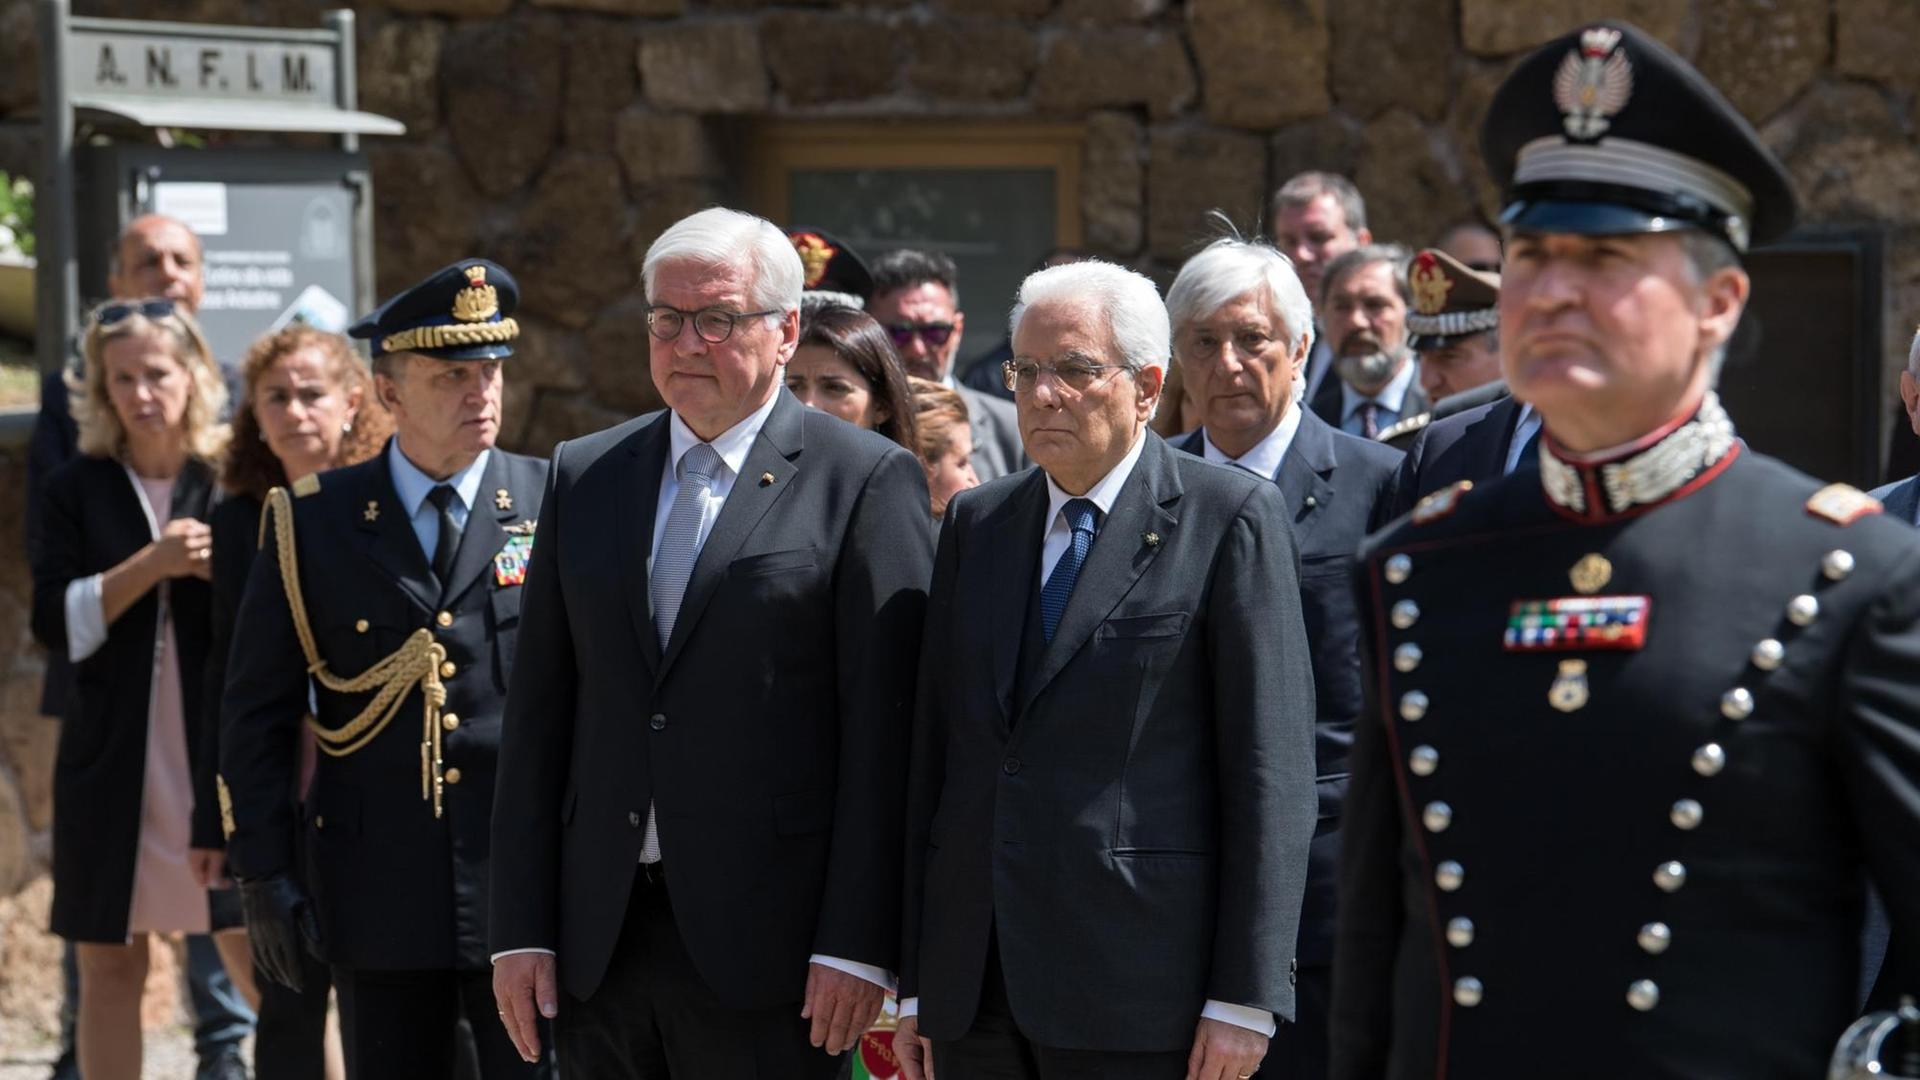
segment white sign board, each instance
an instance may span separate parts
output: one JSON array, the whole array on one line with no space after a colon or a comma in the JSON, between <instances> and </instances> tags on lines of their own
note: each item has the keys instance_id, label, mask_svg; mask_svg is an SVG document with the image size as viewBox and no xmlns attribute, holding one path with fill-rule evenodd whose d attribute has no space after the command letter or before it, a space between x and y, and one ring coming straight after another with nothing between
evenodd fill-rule
<instances>
[{"instance_id":1,"label":"white sign board","mask_svg":"<svg viewBox=\"0 0 1920 1080\"><path fill-rule=\"evenodd\" d=\"M77 96L103 95L277 102L335 106L335 50L326 44L107 31L75 26L67 40L66 69L69 86Z\"/></svg>"}]
</instances>

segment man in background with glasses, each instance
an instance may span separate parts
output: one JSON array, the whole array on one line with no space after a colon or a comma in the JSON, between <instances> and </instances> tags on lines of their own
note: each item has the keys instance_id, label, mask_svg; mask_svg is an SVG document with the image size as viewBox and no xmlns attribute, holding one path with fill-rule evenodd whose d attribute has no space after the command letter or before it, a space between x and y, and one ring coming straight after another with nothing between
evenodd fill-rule
<instances>
[{"instance_id":1,"label":"man in background with glasses","mask_svg":"<svg viewBox=\"0 0 1920 1080\"><path fill-rule=\"evenodd\" d=\"M806 407L784 389L782 369L796 349L804 268L790 240L766 220L713 208L670 225L644 257L650 374L669 408L556 447L523 608L520 657L510 689L493 827L492 943L498 1010L524 1054L538 1053L538 1018L551 1017L568 1074L692 1080L828 1078L878 1014L898 963L901 818L908 733L931 547L926 478L916 457L887 439Z\"/></svg>"},{"instance_id":2,"label":"man in background with glasses","mask_svg":"<svg viewBox=\"0 0 1920 1080\"><path fill-rule=\"evenodd\" d=\"M941 535L926 619L925 657L917 699L908 801L902 1018L894 1043L909 1080L923 1080L929 1055L940 1080L1097 1076L1110 1080L1239 1080L1258 1069L1277 1020L1294 1017L1293 959L1310 841L1315 828L1313 689L1293 538L1278 485L1177 452L1148 430L1169 361L1169 318L1151 281L1119 266L1092 260L1040 271L1025 280L1012 315L1014 355L1004 366L1028 452L1041 466L957 495Z\"/></svg>"},{"instance_id":3,"label":"man in background with glasses","mask_svg":"<svg viewBox=\"0 0 1920 1080\"><path fill-rule=\"evenodd\" d=\"M1005 400L955 381L953 367L963 337L964 315L958 308L957 271L951 258L942 253L905 249L882 255L873 266L874 290L868 309L887 330L909 374L939 382L958 392L966 403L974 448L972 463L982 483L1026 467L1014 408Z\"/></svg>"}]
</instances>

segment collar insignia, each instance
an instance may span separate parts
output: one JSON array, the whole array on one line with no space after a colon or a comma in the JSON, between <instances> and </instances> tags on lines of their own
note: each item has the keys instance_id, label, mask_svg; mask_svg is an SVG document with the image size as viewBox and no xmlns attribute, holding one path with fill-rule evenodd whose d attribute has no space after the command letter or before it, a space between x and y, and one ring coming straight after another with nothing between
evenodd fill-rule
<instances>
[{"instance_id":1,"label":"collar insignia","mask_svg":"<svg viewBox=\"0 0 1920 1080\"><path fill-rule=\"evenodd\" d=\"M1704 474L1725 464L1738 445L1731 422L1714 393L1709 391L1695 415L1655 443L1625 457L1601 463L1576 463L1561 459L1544 439L1540 449L1541 483L1551 503L1579 518L1596 521L1666 500ZM1603 506L1589 506L1588 486L1605 502Z\"/></svg>"},{"instance_id":2,"label":"collar insignia","mask_svg":"<svg viewBox=\"0 0 1920 1080\"><path fill-rule=\"evenodd\" d=\"M1613 117L1627 104L1633 90L1633 72L1625 52L1621 50L1621 31L1604 27L1592 27L1581 33L1579 46L1569 52L1556 72L1552 86L1554 103L1563 116L1563 127L1569 139L1584 143L1595 142L1608 131Z\"/></svg>"}]
</instances>

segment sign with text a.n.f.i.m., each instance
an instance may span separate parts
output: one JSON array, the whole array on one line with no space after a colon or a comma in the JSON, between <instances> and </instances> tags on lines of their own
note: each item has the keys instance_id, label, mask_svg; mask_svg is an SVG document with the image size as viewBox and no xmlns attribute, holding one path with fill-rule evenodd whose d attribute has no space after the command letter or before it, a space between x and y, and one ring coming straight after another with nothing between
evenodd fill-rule
<instances>
[{"instance_id":1,"label":"sign with text a.n.f.i.m.","mask_svg":"<svg viewBox=\"0 0 1920 1080\"><path fill-rule=\"evenodd\" d=\"M80 94L239 100L267 100L328 106L335 104L334 49L324 43L113 31L76 27L67 39L68 84Z\"/></svg>"}]
</instances>

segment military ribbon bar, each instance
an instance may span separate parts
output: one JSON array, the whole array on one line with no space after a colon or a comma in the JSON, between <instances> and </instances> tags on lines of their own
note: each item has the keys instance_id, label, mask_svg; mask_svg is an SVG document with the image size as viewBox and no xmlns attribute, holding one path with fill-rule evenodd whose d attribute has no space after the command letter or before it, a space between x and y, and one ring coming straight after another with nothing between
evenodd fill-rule
<instances>
[{"instance_id":1,"label":"military ribbon bar","mask_svg":"<svg viewBox=\"0 0 1920 1080\"><path fill-rule=\"evenodd\" d=\"M1584 650L1638 650L1644 646L1651 599L1646 596L1577 596L1538 600L1517 600L1512 603L1505 630L1504 649L1518 652Z\"/></svg>"}]
</instances>

